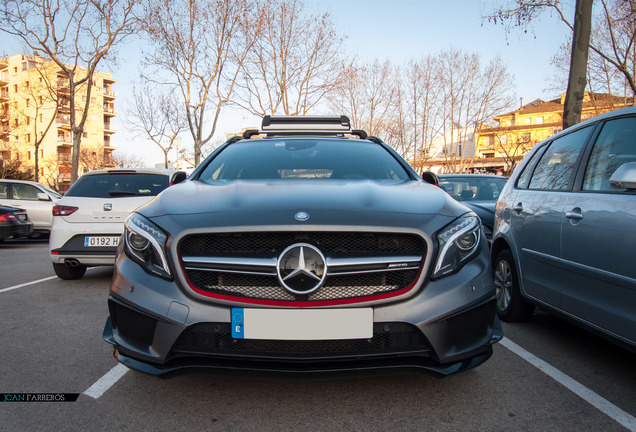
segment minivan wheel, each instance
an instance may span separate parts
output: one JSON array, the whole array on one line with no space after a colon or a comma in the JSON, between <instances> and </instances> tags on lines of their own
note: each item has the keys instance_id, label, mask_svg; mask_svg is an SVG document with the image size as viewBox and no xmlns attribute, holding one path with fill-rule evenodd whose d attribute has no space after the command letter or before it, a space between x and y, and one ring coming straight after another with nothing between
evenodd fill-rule
<instances>
[{"instance_id":1,"label":"minivan wheel","mask_svg":"<svg viewBox=\"0 0 636 432\"><path fill-rule=\"evenodd\" d=\"M494 282L496 293L496 304L498 316L504 321L512 322L528 320L532 314L534 306L523 299L520 292L518 278L512 255L508 249L500 251L494 262Z\"/></svg>"},{"instance_id":2,"label":"minivan wheel","mask_svg":"<svg viewBox=\"0 0 636 432\"><path fill-rule=\"evenodd\" d=\"M74 267L63 264L57 263L53 263L53 268L56 274L60 279L67 280L74 280L82 278L86 271L87 267L86 265L79 265Z\"/></svg>"}]
</instances>

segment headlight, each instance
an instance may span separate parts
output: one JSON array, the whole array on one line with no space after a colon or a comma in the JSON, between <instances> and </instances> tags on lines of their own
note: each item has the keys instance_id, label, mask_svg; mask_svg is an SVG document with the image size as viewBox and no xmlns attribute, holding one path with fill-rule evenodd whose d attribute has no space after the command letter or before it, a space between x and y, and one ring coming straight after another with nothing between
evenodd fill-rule
<instances>
[{"instance_id":1,"label":"headlight","mask_svg":"<svg viewBox=\"0 0 636 432\"><path fill-rule=\"evenodd\" d=\"M124 249L128 257L139 264L148 272L166 279L171 279L172 277L165 253L167 236L159 227L144 217L136 213L132 213L125 221L124 245Z\"/></svg>"},{"instance_id":2,"label":"headlight","mask_svg":"<svg viewBox=\"0 0 636 432\"><path fill-rule=\"evenodd\" d=\"M432 279L439 278L457 272L464 264L475 256L478 250L480 240L481 224L479 219L474 213L469 213L457 219L447 226L436 235L439 243L439 252L435 267L433 272Z\"/></svg>"}]
</instances>

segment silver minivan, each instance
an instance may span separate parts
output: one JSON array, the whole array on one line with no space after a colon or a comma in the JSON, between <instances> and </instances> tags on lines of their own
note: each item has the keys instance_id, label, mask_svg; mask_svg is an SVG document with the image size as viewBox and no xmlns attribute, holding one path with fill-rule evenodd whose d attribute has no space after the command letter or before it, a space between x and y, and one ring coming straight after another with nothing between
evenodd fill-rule
<instances>
[{"instance_id":1,"label":"silver minivan","mask_svg":"<svg viewBox=\"0 0 636 432\"><path fill-rule=\"evenodd\" d=\"M616 111L594 118L567 129L535 146L513 174L501 194L497 203L492 251L498 314L503 321L523 321L530 317L535 306L574 321L631 349L636 349L636 213L636 107Z\"/></svg>"}]
</instances>

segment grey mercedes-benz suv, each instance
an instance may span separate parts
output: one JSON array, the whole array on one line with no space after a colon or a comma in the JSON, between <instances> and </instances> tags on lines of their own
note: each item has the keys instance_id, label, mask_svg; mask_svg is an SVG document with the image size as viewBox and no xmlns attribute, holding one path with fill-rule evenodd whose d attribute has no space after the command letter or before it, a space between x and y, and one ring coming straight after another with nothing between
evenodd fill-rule
<instances>
[{"instance_id":1,"label":"grey mercedes-benz suv","mask_svg":"<svg viewBox=\"0 0 636 432\"><path fill-rule=\"evenodd\" d=\"M570 320L636 352L636 277L634 228L636 224L636 107L616 111L591 119L557 134L534 147L506 184L497 203L492 249L498 313L503 321L521 321L529 319L535 306Z\"/></svg>"},{"instance_id":2,"label":"grey mercedes-benz suv","mask_svg":"<svg viewBox=\"0 0 636 432\"><path fill-rule=\"evenodd\" d=\"M503 337L495 311L495 293L488 247L479 218L440 189L422 181L403 159L381 140L351 128L347 117L265 117L261 131L250 131L229 140L206 159L186 181L168 189L127 217L108 300L110 313L103 338L114 346L116 358L128 367L153 374L193 367L305 372L387 368L423 368L446 375L476 366L490 358L493 344Z\"/></svg>"}]
</instances>

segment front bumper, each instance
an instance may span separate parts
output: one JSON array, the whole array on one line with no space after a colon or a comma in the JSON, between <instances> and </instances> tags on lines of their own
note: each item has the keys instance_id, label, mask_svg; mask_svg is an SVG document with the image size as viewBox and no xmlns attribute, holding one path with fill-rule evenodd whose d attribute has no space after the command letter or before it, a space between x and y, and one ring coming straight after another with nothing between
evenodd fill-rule
<instances>
[{"instance_id":1,"label":"front bumper","mask_svg":"<svg viewBox=\"0 0 636 432\"><path fill-rule=\"evenodd\" d=\"M231 337L231 308L241 306L193 298L171 281L150 276L122 253L118 256L109 299L110 318L106 322L103 339L114 346L115 357L126 366L151 374L161 374L194 367L284 372L316 372L411 368L427 370L446 375L472 368L486 361L492 355L492 345L504 336L495 313L494 292L488 253L482 253L458 273L435 281L429 281L411 297L395 301L361 306L373 308L374 334L370 340L321 341L292 341L238 340Z\"/></svg>"}]
</instances>

